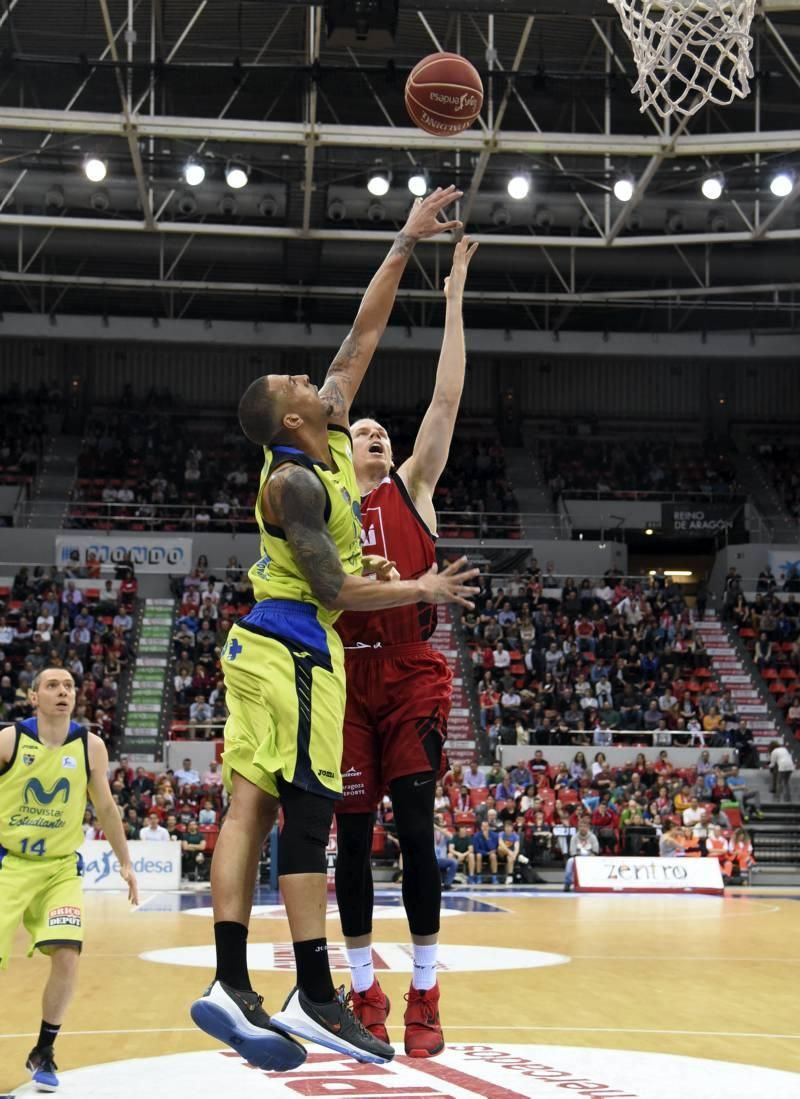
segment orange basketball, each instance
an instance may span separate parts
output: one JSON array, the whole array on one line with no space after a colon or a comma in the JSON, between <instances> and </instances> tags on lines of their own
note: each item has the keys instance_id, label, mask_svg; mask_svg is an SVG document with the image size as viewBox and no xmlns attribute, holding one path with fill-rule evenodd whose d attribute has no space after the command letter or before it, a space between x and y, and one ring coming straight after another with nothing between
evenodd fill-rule
<instances>
[{"instance_id":1,"label":"orange basketball","mask_svg":"<svg viewBox=\"0 0 800 1099\"><path fill-rule=\"evenodd\" d=\"M409 74L405 88L405 105L411 119L422 130L433 135L457 134L469 127L479 115L483 101L483 85L479 74L472 64L456 53L437 52L422 59Z\"/></svg>"}]
</instances>

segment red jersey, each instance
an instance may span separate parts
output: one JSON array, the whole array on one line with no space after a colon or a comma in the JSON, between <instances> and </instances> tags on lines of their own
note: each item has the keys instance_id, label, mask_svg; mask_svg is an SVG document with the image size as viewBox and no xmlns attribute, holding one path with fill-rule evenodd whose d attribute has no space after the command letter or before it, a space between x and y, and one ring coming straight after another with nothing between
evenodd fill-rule
<instances>
[{"instance_id":1,"label":"red jersey","mask_svg":"<svg viewBox=\"0 0 800 1099\"><path fill-rule=\"evenodd\" d=\"M394 472L361 499L362 529L362 548L365 554L379 555L395 562L402 580L414 579L425 573L435 562L435 537L421 518L400 478ZM437 617L435 604L421 603L371 612L343 612L337 621L335 627L345 646L386 646L427 641L435 629Z\"/></svg>"}]
</instances>

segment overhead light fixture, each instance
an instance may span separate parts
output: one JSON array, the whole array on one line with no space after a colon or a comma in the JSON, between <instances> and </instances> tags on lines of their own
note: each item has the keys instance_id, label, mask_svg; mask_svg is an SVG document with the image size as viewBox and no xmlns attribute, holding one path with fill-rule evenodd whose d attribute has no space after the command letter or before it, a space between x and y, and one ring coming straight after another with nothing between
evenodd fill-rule
<instances>
[{"instance_id":1,"label":"overhead light fixture","mask_svg":"<svg viewBox=\"0 0 800 1099\"><path fill-rule=\"evenodd\" d=\"M198 208L198 204L195 196L185 191L178 199L178 207L179 211L182 215L187 216L194 214Z\"/></svg>"},{"instance_id":2,"label":"overhead light fixture","mask_svg":"<svg viewBox=\"0 0 800 1099\"><path fill-rule=\"evenodd\" d=\"M205 167L201 162L194 158L189 158L183 168L183 176L187 185L194 187L203 183L206 175L206 171Z\"/></svg>"},{"instance_id":3,"label":"overhead light fixture","mask_svg":"<svg viewBox=\"0 0 800 1099\"><path fill-rule=\"evenodd\" d=\"M386 210L382 203L376 201L370 203L367 212L368 219L373 222L377 222L385 220L386 216Z\"/></svg>"},{"instance_id":4,"label":"overhead light fixture","mask_svg":"<svg viewBox=\"0 0 800 1099\"><path fill-rule=\"evenodd\" d=\"M718 233L727 231L728 227L728 219L724 212L719 211L711 214L708 222L710 230Z\"/></svg>"},{"instance_id":5,"label":"overhead light fixture","mask_svg":"<svg viewBox=\"0 0 800 1099\"><path fill-rule=\"evenodd\" d=\"M652 536L654 533L654 531L652 527L648 527L644 529L644 534L648 536Z\"/></svg>"},{"instance_id":6,"label":"overhead light fixture","mask_svg":"<svg viewBox=\"0 0 800 1099\"><path fill-rule=\"evenodd\" d=\"M278 201L274 195L267 193L258 201L257 210L261 216L267 218L273 218L277 215L279 207Z\"/></svg>"},{"instance_id":7,"label":"overhead light fixture","mask_svg":"<svg viewBox=\"0 0 800 1099\"><path fill-rule=\"evenodd\" d=\"M428 181L425 175L421 172L415 172L409 178L407 183L408 189L414 197L422 197L428 192Z\"/></svg>"},{"instance_id":8,"label":"overhead light fixture","mask_svg":"<svg viewBox=\"0 0 800 1099\"><path fill-rule=\"evenodd\" d=\"M795 184L795 180L794 173L783 170L776 173L769 182L770 190L773 195L778 198L783 198L791 194Z\"/></svg>"},{"instance_id":9,"label":"overhead light fixture","mask_svg":"<svg viewBox=\"0 0 800 1099\"><path fill-rule=\"evenodd\" d=\"M227 185L234 190L238 190L243 188L247 185L249 177L249 168L241 164L233 162L229 162L225 170L225 177Z\"/></svg>"},{"instance_id":10,"label":"overhead light fixture","mask_svg":"<svg viewBox=\"0 0 800 1099\"><path fill-rule=\"evenodd\" d=\"M102 182L106 178L107 172L107 164L103 159L90 155L84 159L83 166L83 171L89 181L96 183Z\"/></svg>"},{"instance_id":11,"label":"overhead light fixture","mask_svg":"<svg viewBox=\"0 0 800 1099\"><path fill-rule=\"evenodd\" d=\"M55 185L47 189L45 196L45 206L56 209L63 209L65 204L63 189L60 185Z\"/></svg>"},{"instance_id":12,"label":"overhead light fixture","mask_svg":"<svg viewBox=\"0 0 800 1099\"><path fill-rule=\"evenodd\" d=\"M680 577L687 578L693 576L693 572L691 570L671 569L663 569L662 572L664 576L671 577ZM651 568L648 575L653 576L657 574L657 570Z\"/></svg>"},{"instance_id":13,"label":"overhead light fixture","mask_svg":"<svg viewBox=\"0 0 800 1099\"><path fill-rule=\"evenodd\" d=\"M613 185L613 193L615 198L620 202L627 202L631 200L634 190L634 179L630 176L624 176L617 179Z\"/></svg>"},{"instance_id":14,"label":"overhead light fixture","mask_svg":"<svg viewBox=\"0 0 800 1099\"><path fill-rule=\"evenodd\" d=\"M388 172L381 169L377 169L369 175L367 182L367 189L370 194L377 198L384 197L388 192L390 188L390 178Z\"/></svg>"},{"instance_id":15,"label":"overhead light fixture","mask_svg":"<svg viewBox=\"0 0 800 1099\"><path fill-rule=\"evenodd\" d=\"M511 216L507 207L503 204L498 204L492 209L491 216L492 223L497 227L503 227L508 225L511 220Z\"/></svg>"},{"instance_id":16,"label":"overhead light fixture","mask_svg":"<svg viewBox=\"0 0 800 1099\"><path fill-rule=\"evenodd\" d=\"M534 223L537 228L550 230L553 226L554 222L554 215L551 209L545 206L540 206L536 211L534 217Z\"/></svg>"},{"instance_id":17,"label":"overhead light fixture","mask_svg":"<svg viewBox=\"0 0 800 1099\"><path fill-rule=\"evenodd\" d=\"M104 212L108 210L110 203L109 195L106 190L101 188L93 192L90 197L90 206L97 212Z\"/></svg>"},{"instance_id":18,"label":"overhead light fixture","mask_svg":"<svg viewBox=\"0 0 800 1099\"><path fill-rule=\"evenodd\" d=\"M343 220L347 213L345 204L339 197L330 199L327 208L327 216L329 220L338 222Z\"/></svg>"},{"instance_id":19,"label":"overhead light fixture","mask_svg":"<svg viewBox=\"0 0 800 1099\"><path fill-rule=\"evenodd\" d=\"M701 187L701 191L704 197L709 200L715 201L721 197L724 187L724 178L719 175L712 175L705 178L702 182Z\"/></svg>"},{"instance_id":20,"label":"overhead light fixture","mask_svg":"<svg viewBox=\"0 0 800 1099\"><path fill-rule=\"evenodd\" d=\"M680 233L684 231L686 227L685 219L682 213L677 211L668 211L665 224L668 231L673 234Z\"/></svg>"},{"instance_id":21,"label":"overhead light fixture","mask_svg":"<svg viewBox=\"0 0 800 1099\"><path fill-rule=\"evenodd\" d=\"M530 176L525 173L515 173L509 180L507 186L508 196L517 201L525 199L529 195L531 185Z\"/></svg>"},{"instance_id":22,"label":"overhead light fixture","mask_svg":"<svg viewBox=\"0 0 800 1099\"><path fill-rule=\"evenodd\" d=\"M238 206L237 201L233 195L229 194L224 194L220 199L218 203L218 209L221 214L228 216L232 216L236 214Z\"/></svg>"}]
</instances>

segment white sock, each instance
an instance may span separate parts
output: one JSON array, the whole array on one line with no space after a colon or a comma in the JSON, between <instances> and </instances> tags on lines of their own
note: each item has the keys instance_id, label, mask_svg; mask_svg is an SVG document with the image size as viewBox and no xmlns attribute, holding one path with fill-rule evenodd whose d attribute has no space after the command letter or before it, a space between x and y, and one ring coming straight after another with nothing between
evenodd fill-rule
<instances>
[{"instance_id":1,"label":"white sock","mask_svg":"<svg viewBox=\"0 0 800 1099\"><path fill-rule=\"evenodd\" d=\"M430 945L424 945L412 944L413 952L413 965L412 984L415 989L422 991L432 988L436 983L436 970L438 951L438 942Z\"/></svg>"},{"instance_id":2,"label":"white sock","mask_svg":"<svg viewBox=\"0 0 800 1099\"><path fill-rule=\"evenodd\" d=\"M369 989L374 981L374 973L371 946L356 948L347 948L346 952L351 972L352 985L355 992L362 993Z\"/></svg>"}]
</instances>

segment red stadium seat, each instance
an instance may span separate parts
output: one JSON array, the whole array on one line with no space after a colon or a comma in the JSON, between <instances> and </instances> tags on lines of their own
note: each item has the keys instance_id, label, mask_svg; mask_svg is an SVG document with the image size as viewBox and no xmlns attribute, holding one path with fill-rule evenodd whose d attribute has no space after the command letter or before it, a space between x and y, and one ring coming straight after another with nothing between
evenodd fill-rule
<instances>
[{"instance_id":1,"label":"red stadium seat","mask_svg":"<svg viewBox=\"0 0 800 1099\"><path fill-rule=\"evenodd\" d=\"M469 796L470 806L473 808L477 808L481 803L485 801L489 793L488 787L470 789Z\"/></svg>"},{"instance_id":2,"label":"red stadium seat","mask_svg":"<svg viewBox=\"0 0 800 1099\"><path fill-rule=\"evenodd\" d=\"M198 830L204 835L206 842L206 853L212 854L218 839L220 829L218 825L201 825Z\"/></svg>"}]
</instances>

